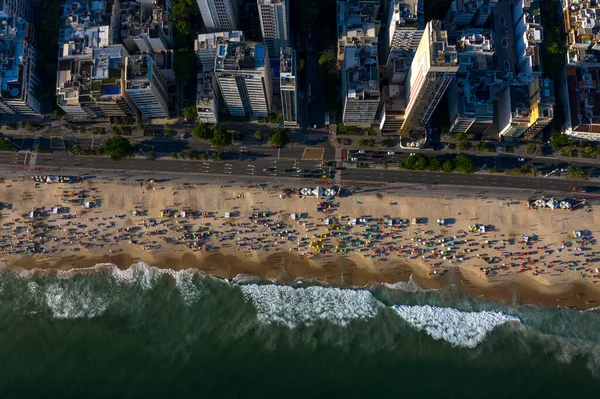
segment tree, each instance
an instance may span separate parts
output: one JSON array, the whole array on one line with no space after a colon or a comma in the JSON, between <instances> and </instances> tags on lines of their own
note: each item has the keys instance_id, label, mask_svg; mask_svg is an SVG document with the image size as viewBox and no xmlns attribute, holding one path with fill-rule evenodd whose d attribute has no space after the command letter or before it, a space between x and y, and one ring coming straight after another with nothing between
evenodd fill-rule
<instances>
[{"instance_id":1,"label":"tree","mask_svg":"<svg viewBox=\"0 0 600 399\"><path fill-rule=\"evenodd\" d=\"M183 116L186 121L189 121L194 122L198 119L198 115L196 106L195 105L191 105L186 107L183 109Z\"/></svg>"},{"instance_id":2,"label":"tree","mask_svg":"<svg viewBox=\"0 0 600 399\"><path fill-rule=\"evenodd\" d=\"M213 130L213 135L211 139L211 144L215 146L227 146L232 144L232 137L230 133L221 125L216 125Z\"/></svg>"},{"instance_id":3,"label":"tree","mask_svg":"<svg viewBox=\"0 0 600 399\"><path fill-rule=\"evenodd\" d=\"M442 165L440 159L437 157L432 157L431 159L430 157L429 163L428 170L433 171L438 171L441 169Z\"/></svg>"},{"instance_id":4,"label":"tree","mask_svg":"<svg viewBox=\"0 0 600 399\"><path fill-rule=\"evenodd\" d=\"M213 137L213 130L207 125L203 123L201 123L194 128L192 133L195 138L202 140L211 140Z\"/></svg>"},{"instance_id":5,"label":"tree","mask_svg":"<svg viewBox=\"0 0 600 399\"><path fill-rule=\"evenodd\" d=\"M256 141L262 141L263 139L262 134L260 130L256 130L254 134L254 136L253 136Z\"/></svg>"},{"instance_id":6,"label":"tree","mask_svg":"<svg viewBox=\"0 0 600 399\"><path fill-rule=\"evenodd\" d=\"M211 159L214 161L221 161L225 158L224 157L222 152L213 152L211 155Z\"/></svg>"},{"instance_id":7,"label":"tree","mask_svg":"<svg viewBox=\"0 0 600 399\"><path fill-rule=\"evenodd\" d=\"M133 154L133 147L129 140L121 136L113 136L106 140L104 144L104 152L111 157L111 159L116 161L130 156Z\"/></svg>"},{"instance_id":8,"label":"tree","mask_svg":"<svg viewBox=\"0 0 600 399\"><path fill-rule=\"evenodd\" d=\"M321 69L326 70L326 71L331 72L336 68L337 64L337 59L334 54L333 50L329 49L329 50L324 51L319 58L318 63Z\"/></svg>"},{"instance_id":9,"label":"tree","mask_svg":"<svg viewBox=\"0 0 600 399\"><path fill-rule=\"evenodd\" d=\"M64 110L61 108L56 108L53 112L53 116L58 119L63 119L66 114Z\"/></svg>"},{"instance_id":10,"label":"tree","mask_svg":"<svg viewBox=\"0 0 600 399\"><path fill-rule=\"evenodd\" d=\"M466 133L462 132L456 134L456 140L460 142L461 141L468 141L468 137Z\"/></svg>"},{"instance_id":11,"label":"tree","mask_svg":"<svg viewBox=\"0 0 600 399\"><path fill-rule=\"evenodd\" d=\"M173 68L177 82L182 83L186 81L190 75L195 74L197 63L197 59L196 55L192 50L188 49L182 49L175 51L173 59Z\"/></svg>"},{"instance_id":12,"label":"tree","mask_svg":"<svg viewBox=\"0 0 600 399\"><path fill-rule=\"evenodd\" d=\"M9 152L16 151L16 147L13 143L6 139L2 138L0 138L0 151L7 152Z\"/></svg>"},{"instance_id":13,"label":"tree","mask_svg":"<svg viewBox=\"0 0 600 399\"><path fill-rule=\"evenodd\" d=\"M305 60L301 58L299 61L298 67L297 70L299 72L303 72L305 70L306 66L306 62Z\"/></svg>"},{"instance_id":14,"label":"tree","mask_svg":"<svg viewBox=\"0 0 600 399\"><path fill-rule=\"evenodd\" d=\"M450 160L447 160L443 163L441 168L442 170L443 171L447 173L453 172L455 168L453 160L449 159Z\"/></svg>"},{"instance_id":15,"label":"tree","mask_svg":"<svg viewBox=\"0 0 600 399\"><path fill-rule=\"evenodd\" d=\"M572 167L567 170L567 178L574 179L587 179L588 177L588 173L583 169L579 167Z\"/></svg>"},{"instance_id":16,"label":"tree","mask_svg":"<svg viewBox=\"0 0 600 399\"><path fill-rule=\"evenodd\" d=\"M428 157L422 154L418 153L418 154L413 155L406 158L400 163L400 167L410 170L424 170L428 168L429 162Z\"/></svg>"},{"instance_id":17,"label":"tree","mask_svg":"<svg viewBox=\"0 0 600 399\"><path fill-rule=\"evenodd\" d=\"M273 145L280 147L284 146L289 143L289 139L288 135L284 131L280 129L276 129L273 133L269 138L269 142Z\"/></svg>"},{"instance_id":18,"label":"tree","mask_svg":"<svg viewBox=\"0 0 600 399\"><path fill-rule=\"evenodd\" d=\"M563 147L569 144L569 137L564 133L555 133L551 138L551 145L553 149L558 150Z\"/></svg>"},{"instance_id":19,"label":"tree","mask_svg":"<svg viewBox=\"0 0 600 399\"><path fill-rule=\"evenodd\" d=\"M391 147L393 146L393 142L392 139L388 138L386 138L382 140L381 144L385 147Z\"/></svg>"},{"instance_id":20,"label":"tree","mask_svg":"<svg viewBox=\"0 0 600 399\"><path fill-rule=\"evenodd\" d=\"M467 151L470 147L470 142L468 141L458 141L460 142L456 143L456 149L459 151Z\"/></svg>"},{"instance_id":21,"label":"tree","mask_svg":"<svg viewBox=\"0 0 600 399\"><path fill-rule=\"evenodd\" d=\"M470 157L463 155L458 155L454 160L455 170L456 170L463 173L470 173L474 172L475 168L475 165L473 161Z\"/></svg>"}]
</instances>

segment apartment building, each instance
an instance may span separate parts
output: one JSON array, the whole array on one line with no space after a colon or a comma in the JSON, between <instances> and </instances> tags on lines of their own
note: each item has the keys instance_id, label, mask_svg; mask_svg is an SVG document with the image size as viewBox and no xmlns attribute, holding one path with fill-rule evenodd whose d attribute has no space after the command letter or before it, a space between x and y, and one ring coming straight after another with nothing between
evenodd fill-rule
<instances>
[{"instance_id":1,"label":"apartment building","mask_svg":"<svg viewBox=\"0 0 600 399\"><path fill-rule=\"evenodd\" d=\"M267 118L272 109L272 73L269 64L269 57L264 44L252 42L229 42L219 45L215 67L215 75L219 85L220 91L230 115L235 116L256 118L258 117Z\"/></svg>"},{"instance_id":2,"label":"apartment building","mask_svg":"<svg viewBox=\"0 0 600 399\"><path fill-rule=\"evenodd\" d=\"M138 1L116 2L113 6L111 22L111 26L114 33L114 43L122 43L129 54L152 53L156 53L167 52L174 47L172 36L172 27L165 9L166 0L159 0L155 1Z\"/></svg>"},{"instance_id":3,"label":"apartment building","mask_svg":"<svg viewBox=\"0 0 600 399\"><path fill-rule=\"evenodd\" d=\"M422 137L433 113L438 104L455 77L458 67L458 61L456 46L448 44L448 32L441 28L441 21L434 20L427 23L420 42L412 61L406 81L406 104L405 118L400 131L402 137L406 138L418 136Z\"/></svg>"},{"instance_id":4,"label":"apartment building","mask_svg":"<svg viewBox=\"0 0 600 399\"><path fill-rule=\"evenodd\" d=\"M238 30L238 5L236 0L197 0L198 4L205 27L211 32L228 31Z\"/></svg>"},{"instance_id":5,"label":"apartment building","mask_svg":"<svg viewBox=\"0 0 600 399\"><path fill-rule=\"evenodd\" d=\"M378 65L377 46L360 44L345 47L345 51L344 62L342 72L342 94L343 118L342 120L344 125L366 128L371 127L375 120L380 101L379 76Z\"/></svg>"},{"instance_id":6,"label":"apartment building","mask_svg":"<svg viewBox=\"0 0 600 399\"><path fill-rule=\"evenodd\" d=\"M400 49L417 48L423 33L424 25L423 0L393 0L390 5L387 20L387 35L388 39L385 46L384 60L387 60L390 50L395 49Z\"/></svg>"},{"instance_id":7,"label":"apartment building","mask_svg":"<svg viewBox=\"0 0 600 399\"><path fill-rule=\"evenodd\" d=\"M198 73L196 104L199 122L215 124L218 123L219 117L219 101L217 89L217 83L213 72Z\"/></svg>"},{"instance_id":8,"label":"apartment building","mask_svg":"<svg viewBox=\"0 0 600 399\"><path fill-rule=\"evenodd\" d=\"M106 47L111 44L111 32L109 24L110 15L106 11L106 2L94 2L80 3L76 1L70 1L62 6L62 25L59 31L59 46L57 80L57 103L69 116L93 118L98 116L95 107L91 106L93 101L91 92L92 88L92 71L94 63L93 56L94 50Z\"/></svg>"},{"instance_id":9,"label":"apartment building","mask_svg":"<svg viewBox=\"0 0 600 399\"><path fill-rule=\"evenodd\" d=\"M41 106L35 95L35 90L39 82L36 72L36 65L37 53L34 47L29 43L30 33L30 25L26 20L16 17L8 17L0 12L0 114L9 114L34 115L41 113Z\"/></svg>"},{"instance_id":10,"label":"apartment building","mask_svg":"<svg viewBox=\"0 0 600 399\"><path fill-rule=\"evenodd\" d=\"M280 55L280 88L282 107L282 111L284 122L284 126L289 127L297 127L299 123L298 116L297 86L296 83L296 52L290 47L281 48Z\"/></svg>"},{"instance_id":11,"label":"apartment building","mask_svg":"<svg viewBox=\"0 0 600 399\"><path fill-rule=\"evenodd\" d=\"M21 18L27 21L32 21L32 14L31 10L32 2L31 0L0 0L0 12L4 12L8 17Z\"/></svg>"},{"instance_id":12,"label":"apartment building","mask_svg":"<svg viewBox=\"0 0 600 399\"><path fill-rule=\"evenodd\" d=\"M489 22L493 8L500 0L453 0L451 3L445 19L446 28L451 32L459 31L467 27L483 27Z\"/></svg>"},{"instance_id":13,"label":"apartment building","mask_svg":"<svg viewBox=\"0 0 600 399\"><path fill-rule=\"evenodd\" d=\"M449 89L448 101L449 105L449 116L452 123L450 127L450 133L455 134L459 133L484 134L494 123L494 101L493 92L497 82L497 76L494 62L495 46L492 30L480 28L466 28L462 32L457 44L459 68L455 80Z\"/></svg>"},{"instance_id":14,"label":"apartment building","mask_svg":"<svg viewBox=\"0 0 600 399\"><path fill-rule=\"evenodd\" d=\"M534 127L549 123L553 114L553 96L546 96L547 92L540 89L542 81L541 49L543 38L543 33L537 12L530 12L530 8L539 9L538 1L506 0L494 6L492 14L495 42L495 49L496 69L500 83L495 89L497 101L496 119L500 137L507 140L511 140L522 136Z\"/></svg>"},{"instance_id":15,"label":"apartment building","mask_svg":"<svg viewBox=\"0 0 600 399\"><path fill-rule=\"evenodd\" d=\"M244 42L244 36L242 31L234 31L230 32L222 32L199 34L194 43L194 48L202 67L202 72L207 72L214 71L219 45L228 43L226 42L239 43Z\"/></svg>"},{"instance_id":16,"label":"apartment building","mask_svg":"<svg viewBox=\"0 0 600 399\"><path fill-rule=\"evenodd\" d=\"M337 2L337 11L338 47L337 51L338 59L338 67L342 68L344 62L346 46L354 46L358 44L371 45L377 46L381 23L377 19L377 15L379 11L379 1L344 0Z\"/></svg>"},{"instance_id":17,"label":"apartment building","mask_svg":"<svg viewBox=\"0 0 600 399\"><path fill-rule=\"evenodd\" d=\"M143 116L147 119L164 118L169 116L168 95L168 83L161 70L172 69L171 64L170 53L165 55L161 54L150 54L132 55L125 57L125 91Z\"/></svg>"},{"instance_id":18,"label":"apartment building","mask_svg":"<svg viewBox=\"0 0 600 399\"><path fill-rule=\"evenodd\" d=\"M289 46L290 40L290 7L289 0L257 0L260 23L263 41L267 47L270 59L275 60L279 59L281 48Z\"/></svg>"},{"instance_id":19,"label":"apartment building","mask_svg":"<svg viewBox=\"0 0 600 399\"><path fill-rule=\"evenodd\" d=\"M566 104L567 114L565 132L575 138L589 140L600 141L600 100L597 95L600 91L600 35L597 31L600 27L600 3L592 1L582 1L566 0L564 4L565 28L568 35L568 48L566 73L567 83L567 92L564 100Z\"/></svg>"}]
</instances>

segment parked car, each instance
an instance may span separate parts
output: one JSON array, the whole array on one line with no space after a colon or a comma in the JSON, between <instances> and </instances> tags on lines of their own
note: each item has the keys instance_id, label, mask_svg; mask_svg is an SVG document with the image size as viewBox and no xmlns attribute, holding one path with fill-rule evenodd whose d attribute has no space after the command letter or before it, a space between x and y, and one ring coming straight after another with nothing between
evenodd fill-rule
<instances>
[{"instance_id":1,"label":"parked car","mask_svg":"<svg viewBox=\"0 0 600 399\"><path fill-rule=\"evenodd\" d=\"M388 150L387 155L395 155L395 152L391 151L389 151Z\"/></svg>"},{"instance_id":2,"label":"parked car","mask_svg":"<svg viewBox=\"0 0 600 399\"><path fill-rule=\"evenodd\" d=\"M355 157L354 157L350 159L352 160L350 161L357 162L359 159Z\"/></svg>"}]
</instances>

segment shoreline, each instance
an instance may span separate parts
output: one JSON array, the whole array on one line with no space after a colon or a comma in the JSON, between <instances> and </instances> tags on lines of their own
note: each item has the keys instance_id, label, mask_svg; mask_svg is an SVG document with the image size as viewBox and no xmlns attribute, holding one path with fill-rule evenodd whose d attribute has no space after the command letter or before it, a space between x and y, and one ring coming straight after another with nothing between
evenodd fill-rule
<instances>
[{"instance_id":1,"label":"shoreline","mask_svg":"<svg viewBox=\"0 0 600 399\"><path fill-rule=\"evenodd\" d=\"M588 310L600 306L600 290L597 286L583 282L549 286L537 282L523 276L516 276L509 280L496 283L470 280L458 267L443 276L425 276L421 268L414 268L407 264L399 263L392 268L387 268L385 273L377 273L359 268L352 260L341 256L334 262L318 265L313 260L301 259L289 253L278 252L267 255L257 263L245 261L233 254L225 254L217 252L205 254L200 258L195 253L187 252L178 258L173 252L164 252L141 257L126 251L136 248L129 248L120 252L91 253L84 255L74 255L43 260L35 257L5 260L7 267L11 270L22 269L28 271L55 270L59 271L92 270L96 265L107 264L114 265L121 270L126 270L140 262L157 269L178 271L191 270L202 272L208 276L226 280L241 276L250 276L275 283L286 284L301 281L317 281L333 287L361 289L368 289L378 285L414 281L421 289L442 289L454 285L471 297L483 297L488 300L518 305L525 305L555 307L559 306L581 310ZM291 264L283 270L279 265L282 255Z\"/></svg>"},{"instance_id":2,"label":"shoreline","mask_svg":"<svg viewBox=\"0 0 600 399\"><path fill-rule=\"evenodd\" d=\"M370 284L407 282L411 275L422 288L440 288L455 284L471 295L512 303L556 305L589 309L600 304L600 246L596 238L599 234L600 215L593 211L594 203L573 201L573 210L534 209L527 201L513 199L434 197L362 191L328 200L286 189L264 186L227 186L181 183L87 181L71 184L43 185L35 182L11 180L0 194L0 257L11 267L67 270L111 263L122 269L140 261L159 268L178 270L193 268L226 280L242 274L284 283L302 279L315 279L334 286L366 287Z\"/></svg>"}]
</instances>

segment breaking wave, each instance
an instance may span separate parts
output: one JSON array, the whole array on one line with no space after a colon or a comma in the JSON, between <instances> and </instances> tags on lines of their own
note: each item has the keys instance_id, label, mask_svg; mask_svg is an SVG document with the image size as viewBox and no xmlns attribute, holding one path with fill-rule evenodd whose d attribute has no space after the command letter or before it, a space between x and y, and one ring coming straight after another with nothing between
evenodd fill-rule
<instances>
[{"instance_id":1,"label":"breaking wave","mask_svg":"<svg viewBox=\"0 0 600 399\"><path fill-rule=\"evenodd\" d=\"M451 308L443 308L426 305L422 306L417 306L395 305L393 307L401 317L413 327L426 332L432 337L437 340L443 339L454 346L458 346L470 348L474 348L485 339L486 335L500 325L511 321L515 321L519 322L519 318L505 314L501 312L484 311L480 312L464 312Z\"/></svg>"},{"instance_id":2,"label":"breaking wave","mask_svg":"<svg viewBox=\"0 0 600 399\"><path fill-rule=\"evenodd\" d=\"M252 284L240 286L245 298L253 303L257 311L258 321L267 324L281 324L293 328L302 325L312 325L319 321L326 321L339 326L347 326L352 320L363 320L372 318L383 308L383 304L376 300L369 291L363 290L328 288L317 286L313 286L305 288L296 288L280 285L260 285Z\"/></svg>"}]
</instances>

